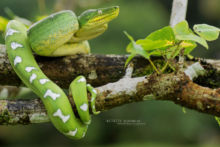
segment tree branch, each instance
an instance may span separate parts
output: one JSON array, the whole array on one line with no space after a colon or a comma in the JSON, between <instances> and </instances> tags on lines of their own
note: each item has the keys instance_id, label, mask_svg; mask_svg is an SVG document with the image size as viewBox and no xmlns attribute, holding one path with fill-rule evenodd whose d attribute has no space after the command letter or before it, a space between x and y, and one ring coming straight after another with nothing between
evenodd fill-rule
<instances>
[{"instance_id":1,"label":"tree branch","mask_svg":"<svg viewBox=\"0 0 220 147\"><path fill-rule=\"evenodd\" d=\"M104 85L111 82L115 82L122 78L126 73L124 66L127 56L113 55L77 55L73 56L69 56L56 58L48 58L44 57L36 56L36 59L40 67L45 74L52 80L61 87L68 89L71 82L79 75L84 75L89 83L94 86L99 86ZM10 64L5 50L5 46L0 46L0 85L4 85L21 86L23 85L21 81L14 71ZM132 59L133 69L132 76L130 77L135 77L144 76L153 72L153 70L151 66L147 60L139 56ZM218 70L220 69L220 60L204 60L204 65L202 66L207 66L207 68ZM164 62L163 58L155 57L151 59L156 65L160 64ZM185 61L186 66L190 65L195 62L199 61L201 59L195 59L189 60ZM210 62L210 65L207 64Z\"/></svg>"},{"instance_id":2,"label":"tree branch","mask_svg":"<svg viewBox=\"0 0 220 147\"><path fill-rule=\"evenodd\" d=\"M56 83L60 86L64 88L68 88L72 80L79 75L83 75L87 77L88 82L94 86L98 86L103 85L110 82L114 82L123 77L125 73L124 67L124 63L127 57L126 56L110 55L76 55L74 56L63 57L55 58L49 58L36 56L36 59L40 67L47 76ZM5 46L0 46L0 85L9 85L18 86L23 85L21 81L13 70L10 64L5 50ZM134 60L135 68L139 69L134 69L133 76L144 75L143 73L144 69L148 63L145 59L139 57Z\"/></svg>"},{"instance_id":3,"label":"tree branch","mask_svg":"<svg viewBox=\"0 0 220 147\"><path fill-rule=\"evenodd\" d=\"M187 10L187 6L188 0L173 0L172 10L171 14L170 23L171 27L175 26L178 23L184 20L185 20Z\"/></svg>"},{"instance_id":4,"label":"tree branch","mask_svg":"<svg viewBox=\"0 0 220 147\"><path fill-rule=\"evenodd\" d=\"M127 57L125 56L105 55L77 55L75 56L56 58L49 58L37 57L41 68L50 78L55 80L62 88L67 88L69 84L77 75L82 74L86 76L90 83L97 86L96 89L98 92L96 103L96 110L103 111L128 103L153 99L156 100L168 100L180 105L202 112L218 116L220 116L220 90L203 87L207 85L209 86L218 88L220 85L219 73L220 69L220 60L207 60L200 61L200 59L187 60L184 65L188 68L184 71L187 73L167 73L162 75L150 74L153 70L149 63L144 59L140 57L135 58L125 73L124 64ZM46 111L40 99L30 99L28 100L0 100L0 124L23 124L47 122L49 120L47 116ZM4 45L0 51L0 83L5 86L7 82L12 85L18 85L21 83L14 72L10 65L6 55ZM194 80L201 85L199 85L193 82L190 78L194 78L192 70L197 73L198 77ZM154 62L158 64L164 61L159 58L153 58ZM74 111L76 114L76 109L71 97L68 97L71 103ZM201 70L202 70L204 74L200 74ZM147 74L149 75L147 77L143 76ZM212 79L210 83L208 79ZM212 84L214 80L216 84ZM11 78L8 78L10 74ZM130 77L131 74L133 78Z\"/></svg>"}]
</instances>

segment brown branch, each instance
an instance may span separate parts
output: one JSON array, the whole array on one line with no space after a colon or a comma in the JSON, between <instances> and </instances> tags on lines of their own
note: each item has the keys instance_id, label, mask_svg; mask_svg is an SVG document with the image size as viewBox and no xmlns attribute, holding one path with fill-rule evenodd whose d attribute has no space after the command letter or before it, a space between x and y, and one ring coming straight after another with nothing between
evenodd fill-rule
<instances>
[{"instance_id":1,"label":"brown branch","mask_svg":"<svg viewBox=\"0 0 220 147\"><path fill-rule=\"evenodd\" d=\"M60 86L64 88L68 88L70 83L75 77L79 75L83 75L87 77L88 82L94 86L98 86L103 85L110 82L114 82L123 77L125 73L124 64L127 56L109 55L76 55L74 56L63 57L55 58L47 58L36 56L36 59L40 67L46 75ZM13 70L10 64L5 50L5 46L0 46L0 85L8 85L19 86L22 84L21 81ZM144 58L138 57L133 60L135 67L133 74L133 76L144 75L144 71L148 63Z\"/></svg>"},{"instance_id":2,"label":"brown branch","mask_svg":"<svg viewBox=\"0 0 220 147\"><path fill-rule=\"evenodd\" d=\"M185 20L187 9L188 0L173 0L172 9L170 21L170 25L173 27L174 26L178 23L184 20Z\"/></svg>"},{"instance_id":3,"label":"brown branch","mask_svg":"<svg viewBox=\"0 0 220 147\"><path fill-rule=\"evenodd\" d=\"M100 86L112 82L114 82L120 79L125 75L125 71L124 64L128 56L112 55L77 55L73 56L54 58L48 58L36 56L36 59L39 65L42 70L47 76L61 87L69 89L69 85L73 79L79 75L84 75L89 83L95 86ZM21 86L22 84L21 80L17 76L10 64L5 50L5 46L0 46L0 85L4 85ZM142 57L138 56L133 59L132 61L134 68L132 75L132 77L144 76L151 73L153 71L149 62ZM207 60L212 64L219 67L215 68L220 70L220 60ZM151 59L157 64L165 61L161 58L154 57L156 58ZM187 60L185 64L189 65L193 63L198 61L200 59Z\"/></svg>"},{"instance_id":4,"label":"brown branch","mask_svg":"<svg viewBox=\"0 0 220 147\"><path fill-rule=\"evenodd\" d=\"M210 83L206 80L214 75L219 78L219 69L220 61L206 60L210 63L205 62L205 60L200 62L206 72L206 74L197 78L198 82L201 86L194 83L183 73L169 73L160 75L152 74L146 78L142 76L150 73L153 70L146 60L140 57L135 58L132 63L134 68L132 78L128 76L121 78L125 75L124 64L126 57L122 56L86 55L76 55L76 56L57 58L43 58L37 57L40 65L44 72L52 79L57 79L55 80L62 88L66 88L69 86L65 82L70 83L77 75L82 74L86 76L90 83L97 86L103 84L104 86L97 87L98 94L96 102L96 106L97 110L102 111L106 110L128 103L152 99L159 100L169 100L186 107L202 112L220 116L220 104L219 106L220 95L219 90L202 87L203 86ZM44 122L49 121L44 107L40 99L31 99L27 100L0 100L0 124L24 124ZM20 81L13 71L3 50L0 51L0 62L4 64L0 64L0 84L8 83L12 85L19 85ZM186 65L190 65L195 62L199 61L199 59L195 59L186 61ZM155 58L154 62L159 63L163 61L159 58ZM70 97L69 98L73 107L74 112L75 110L75 106ZM219 83L220 79L217 78L216 83ZM11 76L12 79L7 78ZM205 79L200 81L198 79Z\"/></svg>"},{"instance_id":5,"label":"brown branch","mask_svg":"<svg viewBox=\"0 0 220 147\"><path fill-rule=\"evenodd\" d=\"M154 74L146 78L143 77L127 79L122 79L117 82L108 84L97 88L98 94L96 102L96 106L97 110L102 111L110 109L128 103L152 99L157 100L168 100L181 105L185 107L197 110L204 113L208 113L213 115L220 116L220 90L212 89L203 87L198 85L194 83L184 74L176 74L172 73L170 74L164 74L159 76ZM49 121L47 117L45 109L40 99L33 99L31 100L0 100L0 124L24 124L44 122ZM73 107L76 114L75 104L72 102L72 98L69 97Z\"/></svg>"}]
</instances>

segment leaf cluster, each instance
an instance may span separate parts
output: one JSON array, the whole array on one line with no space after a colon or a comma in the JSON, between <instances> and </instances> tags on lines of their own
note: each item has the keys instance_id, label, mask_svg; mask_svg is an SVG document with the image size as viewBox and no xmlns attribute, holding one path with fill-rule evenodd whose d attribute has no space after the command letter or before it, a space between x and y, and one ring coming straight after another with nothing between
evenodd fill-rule
<instances>
[{"instance_id":1,"label":"leaf cluster","mask_svg":"<svg viewBox=\"0 0 220 147\"><path fill-rule=\"evenodd\" d=\"M203 46L208 50L208 46L207 41L212 41L217 39L219 35L220 29L216 27L205 24L200 24L194 25L193 30L189 28L187 21L182 21L173 27L167 26L153 32L146 37L146 38L135 41L132 36L131 36L126 32L124 32L127 37L129 38L130 42L127 46L126 51L130 54L127 60L126 59L125 67L131 61L134 56L139 55L140 55L149 60L151 64L158 74L164 71L168 65L173 69L171 64L170 66L169 61L180 55L181 51L182 51L184 55L188 55L189 56L192 51L197 47L197 43ZM162 56L166 61L166 63L162 69L163 70L158 70L151 60L151 56Z\"/></svg>"}]
</instances>

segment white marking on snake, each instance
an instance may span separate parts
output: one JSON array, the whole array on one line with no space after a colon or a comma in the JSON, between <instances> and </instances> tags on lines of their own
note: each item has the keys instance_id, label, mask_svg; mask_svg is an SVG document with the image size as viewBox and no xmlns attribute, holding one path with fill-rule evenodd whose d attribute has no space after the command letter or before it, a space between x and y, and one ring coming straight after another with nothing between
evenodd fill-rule
<instances>
[{"instance_id":1,"label":"white marking on snake","mask_svg":"<svg viewBox=\"0 0 220 147\"><path fill-rule=\"evenodd\" d=\"M53 92L49 89L45 92L44 97L45 99L48 95L49 96L54 100L57 100L55 99L61 97L59 96L61 95Z\"/></svg>"},{"instance_id":2,"label":"white marking on snake","mask_svg":"<svg viewBox=\"0 0 220 147\"><path fill-rule=\"evenodd\" d=\"M22 62L22 58L20 56L16 56L14 60L14 66L18 65L17 64Z\"/></svg>"},{"instance_id":3,"label":"white marking on snake","mask_svg":"<svg viewBox=\"0 0 220 147\"><path fill-rule=\"evenodd\" d=\"M62 109L58 109L53 115L54 117L58 117L65 123L69 120L70 116L71 115L65 115L67 116L63 115L63 114L61 110Z\"/></svg>"},{"instance_id":4,"label":"white marking on snake","mask_svg":"<svg viewBox=\"0 0 220 147\"><path fill-rule=\"evenodd\" d=\"M70 131L67 133L65 134L71 136L75 136L78 130L77 127L74 131Z\"/></svg>"},{"instance_id":5,"label":"white marking on snake","mask_svg":"<svg viewBox=\"0 0 220 147\"><path fill-rule=\"evenodd\" d=\"M85 82L86 81L84 77L82 77L76 82Z\"/></svg>"},{"instance_id":6,"label":"white marking on snake","mask_svg":"<svg viewBox=\"0 0 220 147\"><path fill-rule=\"evenodd\" d=\"M98 14L101 15L102 14L102 10L98 10Z\"/></svg>"},{"instance_id":7,"label":"white marking on snake","mask_svg":"<svg viewBox=\"0 0 220 147\"><path fill-rule=\"evenodd\" d=\"M95 97L92 97L91 101L94 101L95 99Z\"/></svg>"},{"instance_id":8,"label":"white marking on snake","mask_svg":"<svg viewBox=\"0 0 220 147\"><path fill-rule=\"evenodd\" d=\"M30 81L31 84L35 78L36 80L37 76L34 72L31 76L29 81Z\"/></svg>"},{"instance_id":9,"label":"white marking on snake","mask_svg":"<svg viewBox=\"0 0 220 147\"><path fill-rule=\"evenodd\" d=\"M92 91L96 94L97 94L97 92L94 88Z\"/></svg>"},{"instance_id":10,"label":"white marking on snake","mask_svg":"<svg viewBox=\"0 0 220 147\"><path fill-rule=\"evenodd\" d=\"M31 71L37 68L34 67L27 67L24 69L28 72L32 72Z\"/></svg>"},{"instance_id":11,"label":"white marking on snake","mask_svg":"<svg viewBox=\"0 0 220 147\"><path fill-rule=\"evenodd\" d=\"M23 45L16 42L12 42L11 44L11 48L14 50L20 47L23 47Z\"/></svg>"},{"instance_id":12,"label":"white marking on snake","mask_svg":"<svg viewBox=\"0 0 220 147\"><path fill-rule=\"evenodd\" d=\"M81 105L80 108L81 110L86 111L87 111L88 107L89 106L85 103Z\"/></svg>"},{"instance_id":13,"label":"white marking on snake","mask_svg":"<svg viewBox=\"0 0 220 147\"><path fill-rule=\"evenodd\" d=\"M83 137L85 137L86 132L84 132L82 136Z\"/></svg>"},{"instance_id":14,"label":"white marking on snake","mask_svg":"<svg viewBox=\"0 0 220 147\"><path fill-rule=\"evenodd\" d=\"M13 29L8 29L7 33L6 34L5 38L9 36L15 34L13 33L18 33L18 31Z\"/></svg>"},{"instance_id":15,"label":"white marking on snake","mask_svg":"<svg viewBox=\"0 0 220 147\"><path fill-rule=\"evenodd\" d=\"M46 83L46 82L50 82L49 81L48 79L40 79L39 81L42 85Z\"/></svg>"}]
</instances>

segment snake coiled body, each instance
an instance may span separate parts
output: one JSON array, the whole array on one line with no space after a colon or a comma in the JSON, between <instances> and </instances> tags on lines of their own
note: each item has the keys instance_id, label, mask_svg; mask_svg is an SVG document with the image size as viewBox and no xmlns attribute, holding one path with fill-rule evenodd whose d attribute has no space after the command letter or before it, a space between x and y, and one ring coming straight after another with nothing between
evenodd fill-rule
<instances>
[{"instance_id":1,"label":"snake coiled body","mask_svg":"<svg viewBox=\"0 0 220 147\"><path fill-rule=\"evenodd\" d=\"M54 14L30 27L29 30L21 23L15 20L10 21L7 27L5 38L8 57L13 68L16 73L27 87L31 88L41 99L43 102L47 111L48 116L56 128L62 133L72 139L79 139L84 137L91 120L89 112L89 105L87 95L87 88L91 95L91 109L96 115L95 104L96 91L90 85L86 85L86 80L84 76L79 76L70 84L70 88L80 119L75 116L70 103L66 95L62 89L52 81L42 72L34 58L31 48L38 54L45 56L61 56L70 54L70 55L83 52L88 53L89 52L88 41L80 39L80 36L74 36L75 33L80 30L85 35L88 30L88 26L85 25L85 29L79 25L78 19L72 11L63 11L58 13ZM95 34L93 29L89 34L94 37L95 37L102 32L97 31ZM79 42L68 43L72 38L78 38ZM70 45L72 46L65 51L63 46ZM90 28L95 28L101 24L100 22L99 25L94 25ZM104 25L113 18L111 14L111 19L102 24ZM113 9L115 13L116 9L118 14L118 7Z\"/></svg>"}]
</instances>

